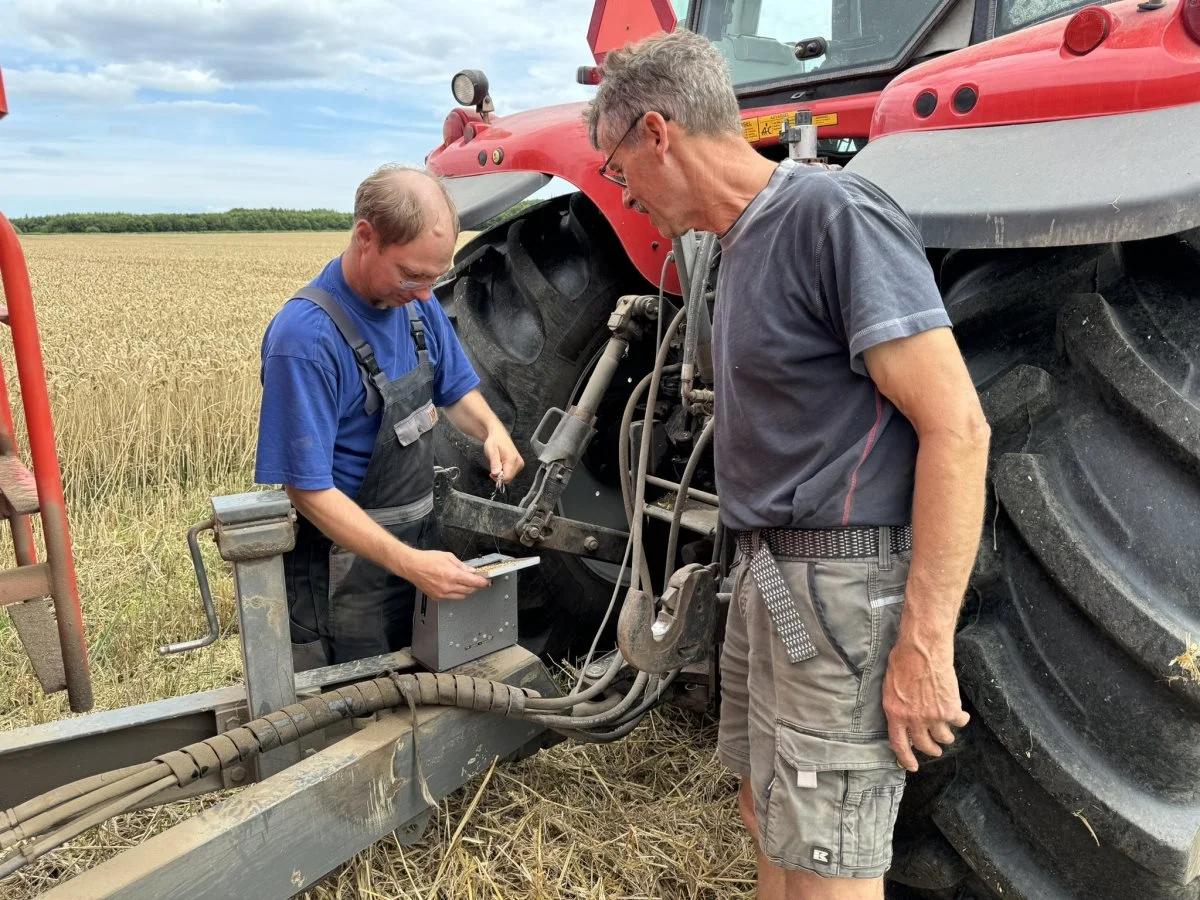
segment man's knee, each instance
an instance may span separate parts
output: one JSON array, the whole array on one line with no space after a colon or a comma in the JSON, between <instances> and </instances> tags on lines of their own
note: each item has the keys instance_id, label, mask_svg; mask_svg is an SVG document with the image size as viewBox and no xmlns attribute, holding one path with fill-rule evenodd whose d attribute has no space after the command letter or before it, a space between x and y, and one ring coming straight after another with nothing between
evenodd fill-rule
<instances>
[{"instance_id":1,"label":"man's knee","mask_svg":"<svg viewBox=\"0 0 1200 900\"><path fill-rule=\"evenodd\" d=\"M739 812L743 822L757 844L759 840L759 833L758 824L755 812L753 794L750 786L749 779L744 779L739 794Z\"/></svg>"},{"instance_id":2,"label":"man's knee","mask_svg":"<svg viewBox=\"0 0 1200 900\"><path fill-rule=\"evenodd\" d=\"M788 869L786 873L786 898L805 898L805 900L883 900L883 878L866 879L854 878L828 878L808 871Z\"/></svg>"}]
</instances>

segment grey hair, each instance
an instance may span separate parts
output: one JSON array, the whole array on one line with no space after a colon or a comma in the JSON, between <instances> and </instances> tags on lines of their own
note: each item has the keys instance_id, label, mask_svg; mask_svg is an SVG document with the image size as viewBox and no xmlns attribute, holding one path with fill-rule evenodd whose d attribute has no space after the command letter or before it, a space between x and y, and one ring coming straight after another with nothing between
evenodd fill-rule
<instances>
[{"instance_id":1,"label":"grey hair","mask_svg":"<svg viewBox=\"0 0 1200 900\"><path fill-rule=\"evenodd\" d=\"M655 35L606 54L602 68L602 79L596 95L584 114L593 148L599 149L602 123L607 131L624 132L640 116L649 111L659 112L690 134L713 136L742 134L738 104L726 59L706 37L685 29L678 29L671 33ZM631 135L629 139L636 142L638 135Z\"/></svg>"},{"instance_id":2,"label":"grey hair","mask_svg":"<svg viewBox=\"0 0 1200 900\"><path fill-rule=\"evenodd\" d=\"M413 187L413 178L425 177L438 186L450 215L454 234L459 234L460 224L456 206L444 183L428 171L398 164L387 164L377 169L360 184L355 194L354 221L366 220L380 237L381 247L407 243L417 238L426 228L429 208L420 192Z\"/></svg>"}]
</instances>

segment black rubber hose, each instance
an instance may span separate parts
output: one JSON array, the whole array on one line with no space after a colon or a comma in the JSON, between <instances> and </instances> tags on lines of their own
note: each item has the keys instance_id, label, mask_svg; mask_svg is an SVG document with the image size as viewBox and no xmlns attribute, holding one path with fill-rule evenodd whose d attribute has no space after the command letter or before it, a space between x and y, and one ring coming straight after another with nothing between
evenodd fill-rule
<instances>
[{"instance_id":1,"label":"black rubber hose","mask_svg":"<svg viewBox=\"0 0 1200 900\"><path fill-rule=\"evenodd\" d=\"M528 721L556 730L560 728L575 730L584 730L612 724L627 712L637 701L644 690L649 676L640 671L625 698L611 710L590 717L577 717L558 715L536 714L528 714L522 717Z\"/></svg>"},{"instance_id":2,"label":"black rubber hose","mask_svg":"<svg viewBox=\"0 0 1200 900\"><path fill-rule=\"evenodd\" d=\"M585 731L570 731L563 729L556 729L557 733L573 740L590 743L611 743L623 738L632 733L645 717L646 713L644 712L631 721L605 732Z\"/></svg>"},{"instance_id":3,"label":"black rubber hose","mask_svg":"<svg viewBox=\"0 0 1200 900\"><path fill-rule=\"evenodd\" d=\"M645 589L652 592L653 587L647 572L644 576L645 558L641 538L643 527L642 507L645 497L645 472L648 466L650 443L653 427L654 407L663 368L674 336L686 315L686 308L679 311L670 324L658 349L646 402L646 412L644 418L637 465L638 479L632 507L633 517L630 526L630 532L633 550L633 557L631 590L638 589L643 579ZM621 440L626 440L628 435L623 435Z\"/></svg>"},{"instance_id":4,"label":"black rubber hose","mask_svg":"<svg viewBox=\"0 0 1200 900\"><path fill-rule=\"evenodd\" d=\"M673 506L665 565L664 587L674 570L674 558L677 550L681 519L687 502L689 488L703 451L711 438L714 430L715 419L710 418L698 438L688 459Z\"/></svg>"},{"instance_id":5,"label":"black rubber hose","mask_svg":"<svg viewBox=\"0 0 1200 900\"><path fill-rule=\"evenodd\" d=\"M558 733L575 740L598 743L608 743L622 738L634 731L651 709L662 702L661 692L674 681L679 673L677 669L664 677L652 696L648 696L638 707L628 712L614 723L614 727L607 731L554 729Z\"/></svg>"}]
</instances>

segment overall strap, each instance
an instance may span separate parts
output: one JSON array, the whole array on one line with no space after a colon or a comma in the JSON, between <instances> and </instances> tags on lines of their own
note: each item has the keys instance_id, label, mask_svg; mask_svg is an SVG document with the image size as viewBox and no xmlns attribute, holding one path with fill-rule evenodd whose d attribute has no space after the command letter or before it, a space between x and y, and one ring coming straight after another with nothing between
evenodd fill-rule
<instances>
[{"instance_id":1,"label":"overall strap","mask_svg":"<svg viewBox=\"0 0 1200 900\"><path fill-rule=\"evenodd\" d=\"M382 390L389 381L378 364L372 349L363 338L352 320L330 293L309 284L297 292L293 299L303 299L312 302L324 311L332 320L343 338L353 351L366 393L365 410L368 416L378 413L382 406ZM424 339L422 334L422 348Z\"/></svg>"},{"instance_id":2,"label":"overall strap","mask_svg":"<svg viewBox=\"0 0 1200 900\"><path fill-rule=\"evenodd\" d=\"M409 316L411 333L417 353L418 367L428 362L428 354L425 333L425 326L418 313L416 307L417 301L412 301L405 305Z\"/></svg>"}]
</instances>

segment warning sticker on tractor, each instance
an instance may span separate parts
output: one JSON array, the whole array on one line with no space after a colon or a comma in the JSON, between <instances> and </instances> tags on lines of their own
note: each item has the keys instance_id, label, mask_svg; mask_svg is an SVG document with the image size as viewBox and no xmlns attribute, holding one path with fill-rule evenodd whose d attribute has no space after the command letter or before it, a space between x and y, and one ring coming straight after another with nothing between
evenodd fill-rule
<instances>
[{"instance_id":1,"label":"warning sticker on tractor","mask_svg":"<svg viewBox=\"0 0 1200 900\"><path fill-rule=\"evenodd\" d=\"M796 115L794 112L747 118L742 121L743 137L750 143L780 135L784 120L788 122L789 126L795 125ZM836 113L818 115L813 117L813 124L817 126L832 126L838 124L838 117Z\"/></svg>"}]
</instances>

